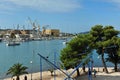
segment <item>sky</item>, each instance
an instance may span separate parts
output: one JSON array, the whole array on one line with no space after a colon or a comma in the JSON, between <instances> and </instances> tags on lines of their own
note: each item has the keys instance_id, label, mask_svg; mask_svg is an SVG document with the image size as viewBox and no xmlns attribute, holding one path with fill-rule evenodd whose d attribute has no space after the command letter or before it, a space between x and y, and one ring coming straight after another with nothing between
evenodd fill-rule
<instances>
[{"instance_id":1,"label":"sky","mask_svg":"<svg viewBox=\"0 0 120 80\"><path fill-rule=\"evenodd\" d=\"M92 27L98 24L100 24L104 26L111 25L117 30L120 30L120 8L120 0L0 0L0 28L5 29L17 29L17 28L18 23L20 25L19 29L20 29L24 28L21 26L25 25L25 29L32 29L32 27L30 23L30 18L32 22L35 22L40 25L41 30L42 28L42 26L49 25L49 27L47 28L54 29L60 29L61 33L62 32L76 33L89 31L91 28Z\"/></svg>"}]
</instances>

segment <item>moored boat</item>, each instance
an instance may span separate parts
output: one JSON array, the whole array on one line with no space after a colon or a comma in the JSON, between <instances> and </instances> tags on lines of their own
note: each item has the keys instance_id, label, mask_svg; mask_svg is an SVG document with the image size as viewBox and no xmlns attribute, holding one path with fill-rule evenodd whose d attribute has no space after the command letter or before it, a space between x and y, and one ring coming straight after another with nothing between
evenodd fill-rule
<instances>
[{"instance_id":1,"label":"moored boat","mask_svg":"<svg viewBox=\"0 0 120 80\"><path fill-rule=\"evenodd\" d=\"M20 45L20 43L19 42L11 41L12 42L7 42L6 45L9 46L13 46Z\"/></svg>"},{"instance_id":2,"label":"moored boat","mask_svg":"<svg viewBox=\"0 0 120 80\"><path fill-rule=\"evenodd\" d=\"M69 43L66 41L63 42L64 45Z\"/></svg>"}]
</instances>

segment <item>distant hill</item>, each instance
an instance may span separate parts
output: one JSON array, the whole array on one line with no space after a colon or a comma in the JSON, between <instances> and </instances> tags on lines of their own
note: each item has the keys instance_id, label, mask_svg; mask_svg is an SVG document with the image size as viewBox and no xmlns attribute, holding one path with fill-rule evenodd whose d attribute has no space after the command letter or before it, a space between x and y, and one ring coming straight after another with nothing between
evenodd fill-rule
<instances>
[{"instance_id":1,"label":"distant hill","mask_svg":"<svg viewBox=\"0 0 120 80\"><path fill-rule=\"evenodd\" d=\"M84 32L77 33L80 34L86 34L90 32L88 31Z\"/></svg>"}]
</instances>

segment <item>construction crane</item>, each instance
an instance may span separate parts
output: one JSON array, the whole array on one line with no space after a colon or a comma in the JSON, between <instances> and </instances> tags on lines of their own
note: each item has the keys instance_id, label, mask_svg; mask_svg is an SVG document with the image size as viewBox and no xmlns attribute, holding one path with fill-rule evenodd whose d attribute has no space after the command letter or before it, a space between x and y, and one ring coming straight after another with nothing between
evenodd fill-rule
<instances>
[{"instance_id":1,"label":"construction crane","mask_svg":"<svg viewBox=\"0 0 120 80\"><path fill-rule=\"evenodd\" d=\"M36 19L35 21L37 32L37 38L40 38L41 36L40 26L38 22L37 21Z\"/></svg>"},{"instance_id":2,"label":"construction crane","mask_svg":"<svg viewBox=\"0 0 120 80\"><path fill-rule=\"evenodd\" d=\"M18 23L17 27L17 31L20 27L20 26Z\"/></svg>"},{"instance_id":3,"label":"construction crane","mask_svg":"<svg viewBox=\"0 0 120 80\"><path fill-rule=\"evenodd\" d=\"M32 22L32 21L29 16L28 19L33 28L34 31L36 28L37 28L35 22L37 21Z\"/></svg>"},{"instance_id":4,"label":"construction crane","mask_svg":"<svg viewBox=\"0 0 120 80\"><path fill-rule=\"evenodd\" d=\"M36 24L35 22L37 21L32 22L32 21L29 16L28 19L31 25L32 25L33 32L32 35L33 33L33 38L35 38L36 34L36 27L37 29Z\"/></svg>"},{"instance_id":5,"label":"construction crane","mask_svg":"<svg viewBox=\"0 0 120 80\"><path fill-rule=\"evenodd\" d=\"M39 24L37 28L37 32L39 39L41 37L40 26Z\"/></svg>"}]
</instances>

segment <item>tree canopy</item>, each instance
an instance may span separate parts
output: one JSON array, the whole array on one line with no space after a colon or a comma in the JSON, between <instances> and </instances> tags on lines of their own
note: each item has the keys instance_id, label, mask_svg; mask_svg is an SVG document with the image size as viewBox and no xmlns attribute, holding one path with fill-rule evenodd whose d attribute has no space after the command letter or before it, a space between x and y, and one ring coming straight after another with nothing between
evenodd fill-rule
<instances>
[{"instance_id":1,"label":"tree canopy","mask_svg":"<svg viewBox=\"0 0 120 80\"><path fill-rule=\"evenodd\" d=\"M115 66L115 71L117 71L117 67L116 67L120 62L120 38L118 37L119 31L115 30L113 26L105 26L105 27L102 25L97 25L93 26L88 34L81 34L74 38L67 44L65 48L61 50L61 53L60 58L64 65L66 69L68 69L76 67L82 60L83 59L87 56L86 55L92 52L92 50L96 50L96 51L100 56L101 54L101 59L106 72L108 73L106 62L107 61L112 62ZM109 55L108 56L105 60L104 55L105 54Z\"/></svg>"},{"instance_id":2,"label":"tree canopy","mask_svg":"<svg viewBox=\"0 0 120 80\"><path fill-rule=\"evenodd\" d=\"M61 49L61 53L60 58L63 63L65 68L68 69L76 67L82 60L87 54L91 52L91 48L89 46L91 42L92 39L90 35L88 34L84 34L86 35L80 34L82 35L79 35L71 40L66 46L62 51Z\"/></svg>"},{"instance_id":3,"label":"tree canopy","mask_svg":"<svg viewBox=\"0 0 120 80\"><path fill-rule=\"evenodd\" d=\"M94 45L95 47L93 48L95 48L97 53L100 55L101 55L102 62L104 66L106 72L108 73L107 67L106 64L104 57L104 54L107 53L108 55L107 62L109 60L111 63L110 57L111 53L110 53L107 51L111 49L108 47L115 46L115 42L117 41L118 37L117 38L119 31L115 30L113 26L107 26L103 27L102 25L94 25L96 26L92 27L90 32L92 36L93 36L95 40L94 39L95 44ZM118 56L118 53L113 53L113 54L117 54ZM114 39L116 36L116 40ZM116 51L115 48L114 50ZM117 63L120 61L116 62ZM118 46L117 44L116 46ZM115 59L115 56L114 57Z\"/></svg>"},{"instance_id":4,"label":"tree canopy","mask_svg":"<svg viewBox=\"0 0 120 80\"><path fill-rule=\"evenodd\" d=\"M21 65L23 64L17 63L15 64L11 67L9 69L7 73L7 75L10 74L13 76L17 76L17 79L15 80L20 80L19 77L19 76L23 74L27 74L28 72L25 70L29 68L28 67Z\"/></svg>"}]
</instances>

